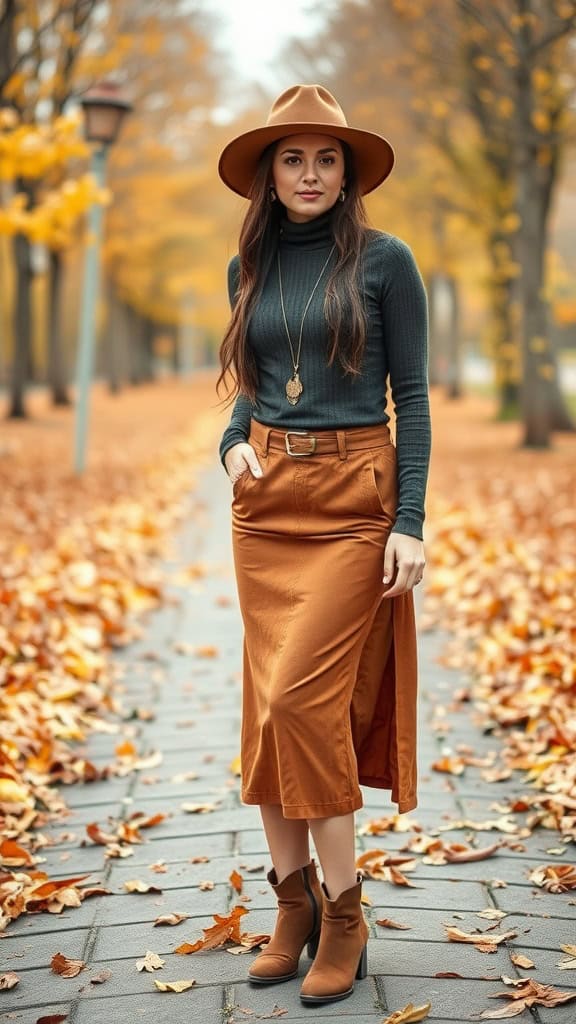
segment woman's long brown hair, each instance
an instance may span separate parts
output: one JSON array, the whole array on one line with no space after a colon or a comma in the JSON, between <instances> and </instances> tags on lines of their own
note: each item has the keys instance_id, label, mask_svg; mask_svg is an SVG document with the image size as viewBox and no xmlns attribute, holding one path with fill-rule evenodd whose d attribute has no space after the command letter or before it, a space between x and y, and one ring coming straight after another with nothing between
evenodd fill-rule
<instances>
[{"instance_id":1,"label":"woman's long brown hair","mask_svg":"<svg viewBox=\"0 0 576 1024\"><path fill-rule=\"evenodd\" d=\"M216 384L217 394L228 373L232 375L234 384L223 404L228 405L241 393L255 402L258 376L253 353L247 342L247 327L277 250L280 221L286 210L282 203L270 201L271 169L277 142L269 145L262 155L249 197L251 201L242 225L239 241L240 276L233 312L219 351L221 371ZM341 140L345 161L346 195L344 202L337 201L334 208L333 228L337 254L337 261L327 283L324 306L330 341L327 366L331 366L337 357L346 373L359 375L366 341L366 321L357 281L360 259L366 243L367 216L358 185L351 148Z\"/></svg>"}]
</instances>

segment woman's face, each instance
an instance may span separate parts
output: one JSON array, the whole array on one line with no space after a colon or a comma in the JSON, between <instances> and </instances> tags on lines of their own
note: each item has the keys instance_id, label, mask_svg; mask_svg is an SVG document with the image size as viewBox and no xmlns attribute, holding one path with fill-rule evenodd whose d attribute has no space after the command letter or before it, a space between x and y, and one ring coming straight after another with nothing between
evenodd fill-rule
<instances>
[{"instance_id":1,"label":"woman's face","mask_svg":"<svg viewBox=\"0 0 576 1024\"><path fill-rule=\"evenodd\" d=\"M303 222L313 219L331 208L339 198L341 188L345 186L343 149L338 139L327 135L306 133L286 137L277 142L272 168L273 184L279 200L286 207L288 219L297 222Z\"/></svg>"}]
</instances>

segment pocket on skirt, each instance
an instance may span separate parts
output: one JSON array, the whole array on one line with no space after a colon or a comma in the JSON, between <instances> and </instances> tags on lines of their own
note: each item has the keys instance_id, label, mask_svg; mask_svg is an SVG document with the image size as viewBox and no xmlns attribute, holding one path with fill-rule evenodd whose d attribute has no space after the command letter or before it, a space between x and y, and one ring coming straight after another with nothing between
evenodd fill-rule
<instances>
[{"instance_id":1,"label":"pocket on skirt","mask_svg":"<svg viewBox=\"0 0 576 1024\"><path fill-rule=\"evenodd\" d=\"M391 443L371 450L371 478L375 497L380 510L393 526L396 517L398 498L397 459L395 445Z\"/></svg>"},{"instance_id":2,"label":"pocket on skirt","mask_svg":"<svg viewBox=\"0 0 576 1024\"><path fill-rule=\"evenodd\" d=\"M233 498L236 499L244 485L246 478L252 476L252 471L248 468L232 483L232 490Z\"/></svg>"}]
</instances>

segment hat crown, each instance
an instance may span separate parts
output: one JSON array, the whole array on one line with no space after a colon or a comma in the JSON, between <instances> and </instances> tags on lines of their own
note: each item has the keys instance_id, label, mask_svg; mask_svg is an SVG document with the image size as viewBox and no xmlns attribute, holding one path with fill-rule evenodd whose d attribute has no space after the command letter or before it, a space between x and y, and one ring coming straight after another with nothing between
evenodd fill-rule
<instances>
[{"instance_id":1,"label":"hat crown","mask_svg":"<svg viewBox=\"0 0 576 1024\"><path fill-rule=\"evenodd\" d=\"M320 85L297 85L288 89L277 98L270 111L267 122L267 126L275 126L283 124L306 123L326 125L332 124L336 127L347 127L347 120L341 107L329 91Z\"/></svg>"}]
</instances>

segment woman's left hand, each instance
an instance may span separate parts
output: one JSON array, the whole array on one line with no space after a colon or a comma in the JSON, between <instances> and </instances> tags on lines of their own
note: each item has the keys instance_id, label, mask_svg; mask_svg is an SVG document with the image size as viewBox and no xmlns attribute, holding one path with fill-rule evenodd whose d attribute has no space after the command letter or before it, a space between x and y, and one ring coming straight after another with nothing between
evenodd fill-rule
<instances>
[{"instance_id":1,"label":"woman's left hand","mask_svg":"<svg viewBox=\"0 0 576 1024\"><path fill-rule=\"evenodd\" d=\"M384 597L393 597L408 591L415 585L421 581L425 564L424 542L410 535L391 532L386 543L384 562L384 576L383 581L386 585L393 578L395 569L397 566L397 577L394 583L385 592Z\"/></svg>"}]
</instances>

